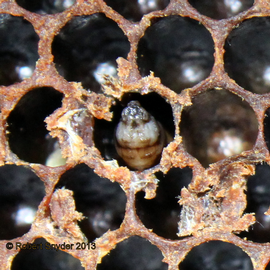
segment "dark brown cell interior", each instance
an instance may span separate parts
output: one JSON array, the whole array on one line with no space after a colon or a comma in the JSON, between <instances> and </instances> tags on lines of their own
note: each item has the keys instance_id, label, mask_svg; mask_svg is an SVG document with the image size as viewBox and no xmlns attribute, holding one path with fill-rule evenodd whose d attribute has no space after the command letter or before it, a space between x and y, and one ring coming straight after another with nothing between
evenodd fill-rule
<instances>
[{"instance_id":1,"label":"dark brown cell interior","mask_svg":"<svg viewBox=\"0 0 270 270\"><path fill-rule=\"evenodd\" d=\"M202 14L214 19L224 19L229 18L238 14L251 8L254 2L253 0L188 0L188 2Z\"/></svg>"},{"instance_id":2,"label":"dark brown cell interior","mask_svg":"<svg viewBox=\"0 0 270 270\"><path fill-rule=\"evenodd\" d=\"M29 169L21 166L11 165L7 165L0 167L0 214L1 218L0 229L0 240L7 240L22 236L29 231L40 203L45 195L45 188L43 182Z\"/></svg>"},{"instance_id":3,"label":"dark brown cell interior","mask_svg":"<svg viewBox=\"0 0 270 270\"><path fill-rule=\"evenodd\" d=\"M163 127L173 139L175 130L172 111L170 104L165 101L161 96L154 92L146 95L141 95L137 93L129 93L124 95L121 101L116 101L116 105L112 106L111 110L113 113L113 117L112 121L107 121L103 120L95 119L94 140L95 145L99 150L105 160L110 160L114 159L118 160L119 164L123 166L127 166L124 162L118 155L115 148L115 140L114 136L115 130L121 118L121 112L127 105L130 101L135 100L139 101L142 107L150 113L156 120L160 122Z\"/></svg>"},{"instance_id":4,"label":"dark brown cell interior","mask_svg":"<svg viewBox=\"0 0 270 270\"><path fill-rule=\"evenodd\" d=\"M240 248L230 243L219 241L209 241L193 248L192 249L181 263L179 269L184 270L199 270L203 269L212 270L228 270L226 269L235 270L252 270L253 266L250 257Z\"/></svg>"},{"instance_id":5,"label":"dark brown cell interior","mask_svg":"<svg viewBox=\"0 0 270 270\"><path fill-rule=\"evenodd\" d=\"M41 14L53 14L61 12L73 5L76 1L74 0L16 0L16 3L20 6L29 11Z\"/></svg>"},{"instance_id":6,"label":"dark brown cell interior","mask_svg":"<svg viewBox=\"0 0 270 270\"><path fill-rule=\"evenodd\" d=\"M193 105L184 109L180 126L180 133L183 137L184 148L192 155L198 159L205 168L210 164L231 156L237 155L244 151L252 149L255 143L257 137L258 129L257 119L253 110L248 104L239 97L226 90L207 90L207 91L194 97L192 100Z\"/></svg>"},{"instance_id":7,"label":"dark brown cell interior","mask_svg":"<svg viewBox=\"0 0 270 270\"><path fill-rule=\"evenodd\" d=\"M229 76L237 82L242 87L254 93L260 94L269 93L270 91L270 18L266 17L262 17L258 18L254 18L243 21L240 25L231 32L228 37L224 46L225 50L224 60L225 64L225 69Z\"/></svg>"},{"instance_id":8,"label":"dark brown cell interior","mask_svg":"<svg viewBox=\"0 0 270 270\"><path fill-rule=\"evenodd\" d=\"M33 270L37 269L44 270L82 270L84 269L81 265L80 261L69 254L63 251L52 248L51 244L42 238L38 238L32 243L37 245L38 249L35 250L31 249L21 250L16 256L13 261L12 265L11 270Z\"/></svg>"},{"instance_id":9,"label":"dark brown cell interior","mask_svg":"<svg viewBox=\"0 0 270 270\"><path fill-rule=\"evenodd\" d=\"M266 267L265 270L270 270L270 262L269 262Z\"/></svg>"},{"instance_id":10,"label":"dark brown cell interior","mask_svg":"<svg viewBox=\"0 0 270 270\"><path fill-rule=\"evenodd\" d=\"M208 77L211 72L214 62L214 44L211 36L204 26L197 21L187 18L183 18L179 16L168 16L170 17L156 19L152 21L152 25L146 30L138 45L137 57L137 61L140 73L144 76L149 75L152 70L156 76L159 77L164 85L178 93L184 89L195 85Z\"/></svg>"},{"instance_id":11,"label":"dark brown cell interior","mask_svg":"<svg viewBox=\"0 0 270 270\"><path fill-rule=\"evenodd\" d=\"M116 61L117 57L122 57L126 58L130 49L130 45L127 38L117 24L103 14L98 13L88 16L76 16L64 26L58 35L54 39L52 46L52 51L57 70L66 80L81 82L84 88L97 92L101 92L101 85L103 78L102 74L110 75L116 78L116 70L117 66Z\"/></svg>"},{"instance_id":12,"label":"dark brown cell interior","mask_svg":"<svg viewBox=\"0 0 270 270\"><path fill-rule=\"evenodd\" d=\"M45 164L47 158L54 149L55 140L49 134L44 121L47 116L54 112L57 108L61 107L62 103L63 94L50 87L43 87L41 88L37 88L26 93L19 101L14 109L10 114L7 120L8 140L11 151L17 155L21 159L28 162Z\"/></svg>"},{"instance_id":13,"label":"dark brown cell interior","mask_svg":"<svg viewBox=\"0 0 270 270\"><path fill-rule=\"evenodd\" d=\"M270 109L269 107L266 111L264 121L264 137L268 150L270 150Z\"/></svg>"},{"instance_id":14,"label":"dark brown cell interior","mask_svg":"<svg viewBox=\"0 0 270 270\"><path fill-rule=\"evenodd\" d=\"M38 53L38 43L39 39L37 34L36 34L32 25L21 17L15 17L8 14L0 14L0 41L1 39L0 48L0 85L4 85L7 86L20 81L31 76L35 68L36 62L39 58Z\"/></svg>"},{"instance_id":15,"label":"dark brown cell interior","mask_svg":"<svg viewBox=\"0 0 270 270\"><path fill-rule=\"evenodd\" d=\"M98 176L89 167L84 164L79 164L74 168L67 171L62 175L59 182L56 186L55 189L64 187L73 191L77 211L81 212L86 218L78 224L87 238L91 241L105 233L106 231L118 229L123 220L125 212L126 198L125 194L118 183L113 183L109 180Z\"/></svg>"},{"instance_id":16,"label":"dark brown cell interior","mask_svg":"<svg viewBox=\"0 0 270 270\"><path fill-rule=\"evenodd\" d=\"M270 217L264 214L270 206L270 166L265 163L256 165L256 171L255 175L249 177L247 181L247 189L246 193L247 197L247 206L244 213L255 213L256 223L251 226L250 227L248 232L243 232L239 235L244 238L244 237L255 242L265 243L266 242L270 242Z\"/></svg>"},{"instance_id":17,"label":"dark brown cell interior","mask_svg":"<svg viewBox=\"0 0 270 270\"><path fill-rule=\"evenodd\" d=\"M180 215L181 207L178 201L181 193L181 189L188 186L191 181L192 177L192 172L191 168L187 167L183 169L177 168L173 168L165 175L160 172L156 173L156 176L159 181L158 186L156 193L156 197L154 199L148 200L144 198L145 193L142 191L136 194L136 212L140 219L144 224L147 228L152 229L154 233L165 238L172 239L178 239L177 235L178 231L178 223L180 220Z\"/></svg>"},{"instance_id":18,"label":"dark brown cell interior","mask_svg":"<svg viewBox=\"0 0 270 270\"><path fill-rule=\"evenodd\" d=\"M139 21L142 17L144 15L149 13L153 11L160 10L164 9L169 4L170 0L142 0L144 1L138 0L106 0L104 2L127 19L133 21Z\"/></svg>"},{"instance_id":19,"label":"dark brown cell interior","mask_svg":"<svg viewBox=\"0 0 270 270\"><path fill-rule=\"evenodd\" d=\"M142 270L140 269L149 270L168 270L168 265L162 261L163 257L161 251L155 246L145 239L137 236L132 236L122 242L118 243L115 249L112 250L108 255L103 258L101 264L97 265L97 270L105 270L109 269L118 270L122 270L126 269L131 270Z\"/></svg>"}]
</instances>

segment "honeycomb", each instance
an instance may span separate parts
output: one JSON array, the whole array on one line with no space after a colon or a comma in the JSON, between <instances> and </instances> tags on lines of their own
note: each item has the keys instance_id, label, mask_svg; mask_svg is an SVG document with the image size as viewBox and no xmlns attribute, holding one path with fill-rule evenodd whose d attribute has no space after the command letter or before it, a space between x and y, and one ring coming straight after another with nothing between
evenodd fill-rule
<instances>
[{"instance_id":1,"label":"honeycomb","mask_svg":"<svg viewBox=\"0 0 270 270\"><path fill-rule=\"evenodd\" d=\"M19 0L0 0L0 104L1 110L0 167L1 221L0 237L1 269L139 269L208 269L270 270L270 198L270 138L270 53L270 4L264 0L200 0L134 0L130 1L112 0L45 0L41 1ZM128 138L138 139L139 147L123 146L116 130L122 122ZM138 111L146 114L150 120L145 120L138 126L144 128L146 122L156 121L158 127L136 134ZM129 163L129 159L148 160L153 154L155 158L149 164L137 166ZM152 146L146 138L151 132L158 138ZM133 117L131 129L127 129L124 117ZM129 104L138 104L136 110ZM129 158L120 155L126 151Z\"/></svg>"}]
</instances>

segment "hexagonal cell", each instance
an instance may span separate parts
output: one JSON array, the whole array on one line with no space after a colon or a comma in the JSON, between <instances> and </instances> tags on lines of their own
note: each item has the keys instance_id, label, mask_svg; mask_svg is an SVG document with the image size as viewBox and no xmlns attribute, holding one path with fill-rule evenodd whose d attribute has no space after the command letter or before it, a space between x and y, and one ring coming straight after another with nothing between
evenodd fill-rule
<instances>
[{"instance_id":1,"label":"hexagonal cell","mask_svg":"<svg viewBox=\"0 0 270 270\"><path fill-rule=\"evenodd\" d=\"M43 238L37 238L32 245L38 247L35 249L31 248L23 250L23 249L17 254L13 261L12 265L11 270L32 270L36 269L45 270L74 270L72 269L81 270L85 269L81 265L80 260L76 259L71 255L65 252L58 249L54 249L52 245Z\"/></svg>"},{"instance_id":2,"label":"hexagonal cell","mask_svg":"<svg viewBox=\"0 0 270 270\"><path fill-rule=\"evenodd\" d=\"M57 13L62 12L73 5L76 1L77 0L16 0L16 3L20 6L29 11L41 14L53 14Z\"/></svg>"},{"instance_id":3,"label":"hexagonal cell","mask_svg":"<svg viewBox=\"0 0 270 270\"><path fill-rule=\"evenodd\" d=\"M30 91L21 98L14 109L7 118L8 128L7 126L9 144L11 151L17 155L21 159L28 162L45 164L47 159L51 153L55 151L55 144L57 143L56 139L51 138L44 122L45 118L62 105L63 94L50 87L42 87Z\"/></svg>"},{"instance_id":4,"label":"hexagonal cell","mask_svg":"<svg viewBox=\"0 0 270 270\"><path fill-rule=\"evenodd\" d=\"M133 170L143 170L151 167L159 163L162 150L173 138L175 130L171 106L161 96L156 93L152 93L145 95L141 95L137 93L128 93L123 96L121 102L119 101L110 109L113 113L113 118L111 122L95 119L94 139L95 145L100 151L105 160L109 160L116 159L121 166L127 166ZM149 119L141 119L142 115L147 115Z\"/></svg>"},{"instance_id":5,"label":"hexagonal cell","mask_svg":"<svg viewBox=\"0 0 270 270\"><path fill-rule=\"evenodd\" d=\"M122 0L105 0L104 2L127 19L131 20L132 21L139 21L143 16L144 15L149 13L153 11L165 9L168 4L169 4L170 0L128 0L130 1Z\"/></svg>"},{"instance_id":6,"label":"hexagonal cell","mask_svg":"<svg viewBox=\"0 0 270 270\"><path fill-rule=\"evenodd\" d=\"M117 77L117 67L116 60L118 57L122 57L126 58L130 49L130 45L127 38L119 27L116 22L108 18L104 14L99 13L88 16L76 16L66 24L55 38L52 44L52 51L57 70L66 80L81 82L84 88L90 89L92 91L99 92L101 89L101 84L104 83L104 75L109 75L113 77Z\"/></svg>"},{"instance_id":7,"label":"hexagonal cell","mask_svg":"<svg viewBox=\"0 0 270 270\"><path fill-rule=\"evenodd\" d=\"M254 0L188 0L191 5L195 8L202 14L217 20L229 18L249 9L253 6Z\"/></svg>"},{"instance_id":8,"label":"hexagonal cell","mask_svg":"<svg viewBox=\"0 0 270 270\"><path fill-rule=\"evenodd\" d=\"M249 105L239 97L226 90L209 90L192 98L193 105L185 108L182 114L180 126L180 133L183 137L184 148L192 155L199 160L205 168L210 164L229 157L240 154L241 152L252 149L256 141L258 130L258 125L256 115Z\"/></svg>"},{"instance_id":9,"label":"hexagonal cell","mask_svg":"<svg viewBox=\"0 0 270 270\"><path fill-rule=\"evenodd\" d=\"M74 197L77 211L81 212L86 218L79 223L81 230L85 234L89 241L92 241L106 232L105 231L118 229L123 220L125 212L126 198L125 194L118 183L113 183L109 180L98 176L89 167L84 164L80 164L64 173L61 177L59 182L56 186L55 189L64 187L74 192Z\"/></svg>"},{"instance_id":10,"label":"hexagonal cell","mask_svg":"<svg viewBox=\"0 0 270 270\"><path fill-rule=\"evenodd\" d=\"M193 248L192 249L181 263L179 269L184 270L199 270L203 269L212 270L221 269L240 270L252 270L253 266L250 257L240 248L230 243L219 241L209 241Z\"/></svg>"},{"instance_id":11,"label":"hexagonal cell","mask_svg":"<svg viewBox=\"0 0 270 270\"><path fill-rule=\"evenodd\" d=\"M159 77L164 85L178 93L182 90L193 86L204 80L210 75L214 62L214 44L211 36L204 26L197 21L187 18L183 18L179 16L170 16L163 18L157 18L152 21L152 25L146 30L138 45L138 49L137 53L138 57L137 61L140 72L143 76L149 75L150 71L154 72L155 76Z\"/></svg>"},{"instance_id":12,"label":"hexagonal cell","mask_svg":"<svg viewBox=\"0 0 270 270\"><path fill-rule=\"evenodd\" d=\"M178 204L179 197L181 193L181 189L188 186L191 181L192 177L192 172L191 168L187 167L183 169L177 168L173 168L165 175L160 172L156 173L156 177L157 177L159 181L158 186L156 193L156 197L150 200L144 199L145 192L140 192L136 194L136 213L147 228L152 229L154 233L165 238L172 239L180 239L177 235L178 231L178 224L180 217L180 212L182 207Z\"/></svg>"},{"instance_id":13,"label":"hexagonal cell","mask_svg":"<svg viewBox=\"0 0 270 270\"><path fill-rule=\"evenodd\" d=\"M270 242L270 217L264 214L270 206L270 166L265 163L261 164L256 164L256 171L255 175L249 177L247 181L247 206L244 213L255 213L255 215L257 222L250 227L248 232L243 232L239 235L242 237L252 241L261 243Z\"/></svg>"},{"instance_id":14,"label":"hexagonal cell","mask_svg":"<svg viewBox=\"0 0 270 270\"><path fill-rule=\"evenodd\" d=\"M30 22L26 21L21 17L15 17L8 14L0 14L0 38L1 42L0 49L0 85L4 85L7 86L25 79L31 77L36 66L36 62L39 58L38 53L38 44L39 38Z\"/></svg>"},{"instance_id":15,"label":"hexagonal cell","mask_svg":"<svg viewBox=\"0 0 270 270\"><path fill-rule=\"evenodd\" d=\"M40 203L45 195L45 188L43 183L31 170L21 166L11 165L7 165L0 167L0 199L1 197L0 212L1 219L0 228L0 240L12 239L21 236L29 231L35 217L36 212Z\"/></svg>"},{"instance_id":16,"label":"hexagonal cell","mask_svg":"<svg viewBox=\"0 0 270 270\"><path fill-rule=\"evenodd\" d=\"M109 255L103 257L101 264L97 265L97 270L104 270L109 269L120 270L124 269L133 270L138 270L142 269L147 270L168 270L168 265L162 262L163 257L161 251L157 247L153 245L147 240L137 236L132 236L122 242L117 244L116 248L111 251Z\"/></svg>"},{"instance_id":17,"label":"hexagonal cell","mask_svg":"<svg viewBox=\"0 0 270 270\"><path fill-rule=\"evenodd\" d=\"M245 89L255 93L262 94L270 92L270 27L269 29L270 21L270 17L261 17L259 18L254 18L246 20L243 22L229 34L224 47L225 51L226 51L224 57L225 69L229 76Z\"/></svg>"}]
</instances>

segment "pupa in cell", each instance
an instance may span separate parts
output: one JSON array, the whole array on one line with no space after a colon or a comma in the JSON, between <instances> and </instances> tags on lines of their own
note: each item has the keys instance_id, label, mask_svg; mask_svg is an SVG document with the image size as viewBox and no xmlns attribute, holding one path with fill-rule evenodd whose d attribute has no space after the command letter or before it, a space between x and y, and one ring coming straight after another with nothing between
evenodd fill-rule
<instances>
[{"instance_id":1,"label":"pupa in cell","mask_svg":"<svg viewBox=\"0 0 270 270\"><path fill-rule=\"evenodd\" d=\"M123 159L127 166L133 169L141 171L155 165L159 162L163 148L168 142L168 138L167 134L160 123L149 113L142 107L138 101L130 101L127 106L122 112L120 121L116 127L115 136L115 145L118 155Z\"/></svg>"}]
</instances>

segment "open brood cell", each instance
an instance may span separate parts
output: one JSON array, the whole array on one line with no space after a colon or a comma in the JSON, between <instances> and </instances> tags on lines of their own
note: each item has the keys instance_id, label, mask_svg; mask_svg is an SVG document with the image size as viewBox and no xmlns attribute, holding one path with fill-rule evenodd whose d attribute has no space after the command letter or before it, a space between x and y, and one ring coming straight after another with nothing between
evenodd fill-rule
<instances>
[{"instance_id":1,"label":"open brood cell","mask_svg":"<svg viewBox=\"0 0 270 270\"><path fill-rule=\"evenodd\" d=\"M2 1L0 5L3 45L0 49L1 117L0 140L2 200L3 230L0 243L2 269L20 269L38 265L45 268L49 259L51 269L65 269L82 266L86 269L106 269L112 266L116 269L220 269L267 269L270 259L269 246L269 208L267 179L269 162L269 87L268 48L270 44L267 34L269 12L264 1L224 1L227 14L217 13L216 20L208 18L196 1L132 1L122 10L122 1L81 1L39 1L37 6L26 1ZM94 243L96 248L67 249L63 247L61 252L28 252L5 248L7 244L26 243L59 244ZM213 5L213 10L221 11L220 6Z\"/></svg>"}]
</instances>

